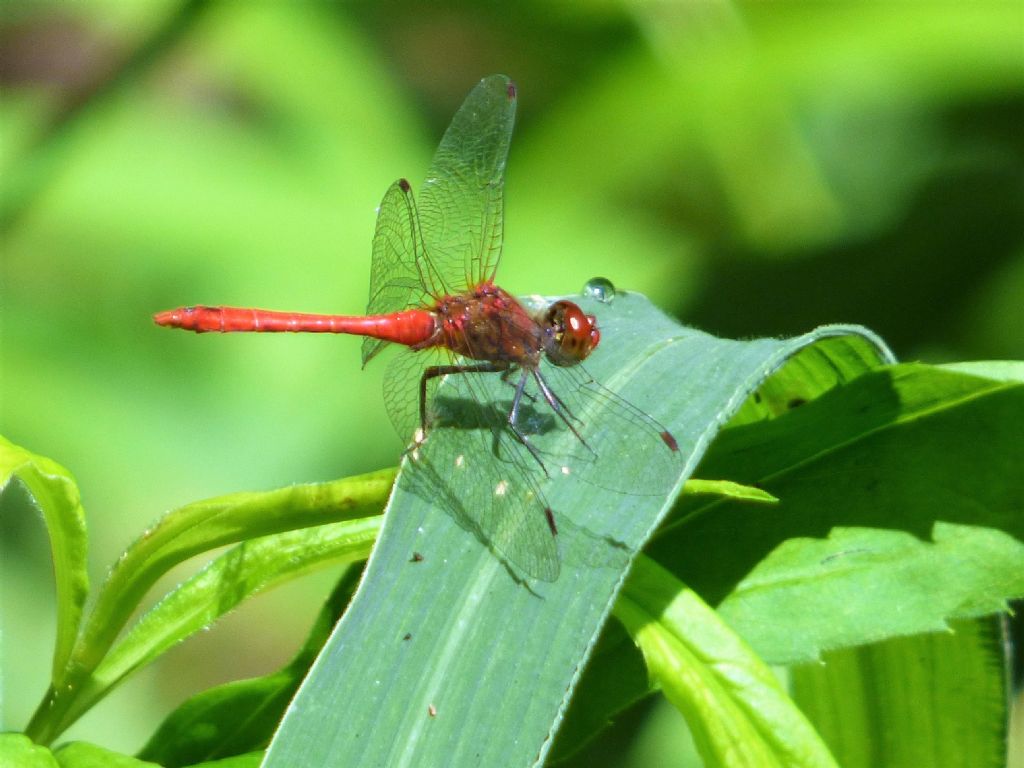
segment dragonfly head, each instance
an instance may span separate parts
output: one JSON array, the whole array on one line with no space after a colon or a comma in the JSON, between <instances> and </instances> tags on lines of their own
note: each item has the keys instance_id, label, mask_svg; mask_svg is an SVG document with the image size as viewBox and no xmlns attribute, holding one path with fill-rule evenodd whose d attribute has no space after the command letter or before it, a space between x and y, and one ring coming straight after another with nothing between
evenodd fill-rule
<instances>
[{"instance_id":1,"label":"dragonfly head","mask_svg":"<svg viewBox=\"0 0 1024 768\"><path fill-rule=\"evenodd\" d=\"M600 333L595 316L585 314L581 308L573 302L562 300L549 305L541 319L546 333L545 353L550 362L559 366L572 366L584 360L600 342Z\"/></svg>"}]
</instances>

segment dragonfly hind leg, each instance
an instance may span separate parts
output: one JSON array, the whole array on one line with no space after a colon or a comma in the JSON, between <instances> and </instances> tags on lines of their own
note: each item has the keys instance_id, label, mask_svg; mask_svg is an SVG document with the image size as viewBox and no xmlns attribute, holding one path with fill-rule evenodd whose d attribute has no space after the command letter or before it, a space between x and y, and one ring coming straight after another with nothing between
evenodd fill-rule
<instances>
[{"instance_id":1,"label":"dragonfly hind leg","mask_svg":"<svg viewBox=\"0 0 1024 768\"><path fill-rule=\"evenodd\" d=\"M421 378L419 392L420 434L415 442L422 443L426 438L428 428L427 421L427 385L430 380L440 376L471 373L502 373L502 381L508 382L508 378L517 368L507 361L469 365L454 365L431 366L425 369ZM520 429L517 424L520 406L524 396L532 401L534 397L525 391L529 373L523 369L515 390L512 406L506 419L507 426L517 441L523 445L538 464L546 476L551 476L539 453Z\"/></svg>"},{"instance_id":2,"label":"dragonfly hind leg","mask_svg":"<svg viewBox=\"0 0 1024 768\"><path fill-rule=\"evenodd\" d=\"M483 363L475 365L443 365L426 367L420 380L419 393L420 435L418 442L425 440L428 428L427 419L427 385L431 379L448 375L472 373L494 373L499 372L506 373L510 367L506 361L498 363Z\"/></svg>"}]
</instances>

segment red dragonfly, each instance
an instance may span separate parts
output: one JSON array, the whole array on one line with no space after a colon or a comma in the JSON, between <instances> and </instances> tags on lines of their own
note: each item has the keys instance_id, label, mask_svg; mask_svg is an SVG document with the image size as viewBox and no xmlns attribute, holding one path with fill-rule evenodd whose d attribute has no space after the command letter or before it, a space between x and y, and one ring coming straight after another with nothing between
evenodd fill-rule
<instances>
[{"instance_id":1,"label":"red dragonfly","mask_svg":"<svg viewBox=\"0 0 1024 768\"><path fill-rule=\"evenodd\" d=\"M481 80L456 113L439 146L417 201L405 178L391 185L379 208L373 246L369 303L365 316L324 315L193 305L156 314L156 324L200 332L318 332L363 335L362 358L364 365L390 343L404 345L409 353L395 357L385 377L385 406L401 438L414 440L409 469L419 468L432 497L446 499L460 523L478 535L509 566L527 576L552 581L559 577L558 528L540 487L556 475L576 474L603 488L624 493L657 494L668 490L677 475L678 448L671 434L651 418L589 377L580 365L601 341L596 319L568 300L556 301L534 313L493 282L502 247L504 170L514 121L517 89L507 77L496 75ZM475 445L425 459L418 450L432 430L448 423L475 436ZM507 411L493 405L500 397L483 374L496 374L512 395ZM636 487L614 488L628 457L639 472L626 474ZM561 423L568 441L546 435ZM441 379L451 383L448 397L437 396ZM541 415L541 400L555 417ZM458 493L444 490L445 478ZM467 482L453 480L460 471Z\"/></svg>"}]
</instances>

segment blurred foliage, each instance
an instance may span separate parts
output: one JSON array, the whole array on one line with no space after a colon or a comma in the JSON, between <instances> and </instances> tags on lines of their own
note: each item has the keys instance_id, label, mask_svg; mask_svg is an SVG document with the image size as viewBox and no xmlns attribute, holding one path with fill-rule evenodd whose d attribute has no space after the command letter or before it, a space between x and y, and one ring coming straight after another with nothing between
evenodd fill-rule
<instances>
[{"instance_id":1,"label":"blurred foliage","mask_svg":"<svg viewBox=\"0 0 1024 768\"><path fill-rule=\"evenodd\" d=\"M519 121L508 168L505 260L498 275L513 292L571 293L596 273L648 294L683 321L726 336L792 334L831 321L865 322L911 359L1024 358L1024 6L1006 1L959 4L622 3L552 4L394 3L6 2L0 20L0 270L0 432L74 469L93 530L92 568L98 576L137 532L165 508L221 493L327 479L394 464L399 449L380 404L380 370L358 371L358 339L194 336L154 328L152 312L191 302L317 311L360 311L365 301L375 206L390 182L403 175L417 185L444 126L470 86L487 73L505 72L520 85ZM82 721L90 739L135 749L168 708L203 684L264 672L286 659L297 645L323 592L301 601L292 593L260 602L243 619L260 641L240 660L232 636L181 648L166 669L196 668L195 677L167 672L129 687L107 703L111 726ZM14 512L3 515L6 725L19 727L33 702L19 700L18 690L39 690L48 662L10 649L49 647L53 631L41 527ZM24 508L23 499L4 498L9 512Z\"/></svg>"}]
</instances>

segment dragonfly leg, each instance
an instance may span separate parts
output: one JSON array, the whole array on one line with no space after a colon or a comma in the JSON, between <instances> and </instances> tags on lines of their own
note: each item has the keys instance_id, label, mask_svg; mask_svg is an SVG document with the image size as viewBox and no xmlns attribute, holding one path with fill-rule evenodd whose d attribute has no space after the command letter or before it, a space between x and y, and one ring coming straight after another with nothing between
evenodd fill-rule
<instances>
[{"instance_id":1,"label":"dragonfly leg","mask_svg":"<svg viewBox=\"0 0 1024 768\"><path fill-rule=\"evenodd\" d=\"M517 385L509 381L511 375L520 371L522 369L517 366L509 366L501 375L502 382L516 388ZM531 394L524 391L522 394L530 403L535 402L536 398Z\"/></svg>"},{"instance_id":2,"label":"dragonfly leg","mask_svg":"<svg viewBox=\"0 0 1024 768\"><path fill-rule=\"evenodd\" d=\"M502 373L502 377L505 381L514 369L510 362L502 361L472 365L455 365L431 366L425 369L420 382L419 398L421 431L424 440L427 432L426 414L427 385L430 379L440 376L469 373ZM523 371L514 395L512 407L506 420L509 429L514 437L527 449L546 475L550 476L546 467L538 451L519 428L517 422L521 403L524 396L533 399L524 389L529 376Z\"/></svg>"},{"instance_id":3,"label":"dragonfly leg","mask_svg":"<svg viewBox=\"0 0 1024 768\"><path fill-rule=\"evenodd\" d=\"M420 381L419 396L420 428L424 440L427 432L427 384L433 378L453 374L506 372L510 363L504 362L497 363L483 363L476 365L454 365L430 366L425 369Z\"/></svg>"},{"instance_id":4,"label":"dragonfly leg","mask_svg":"<svg viewBox=\"0 0 1024 768\"><path fill-rule=\"evenodd\" d=\"M520 406L524 395L532 400L532 397L525 393L525 388L528 378L527 372L523 371L519 381L516 385L516 389L511 408L507 418L509 429L516 438L530 453L547 476L550 476L544 463L538 451L529 441L526 435L522 433L517 424Z\"/></svg>"},{"instance_id":5,"label":"dragonfly leg","mask_svg":"<svg viewBox=\"0 0 1024 768\"><path fill-rule=\"evenodd\" d=\"M594 452L580 434L573 422L579 420L564 403L550 388L538 370L530 369L532 374L544 399L552 409L562 420L568 428L588 451Z\"/></svg>"}]
</instances>

